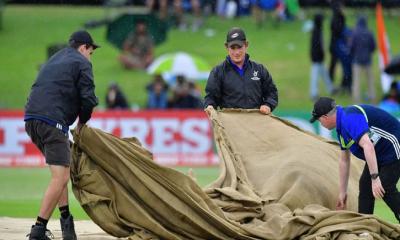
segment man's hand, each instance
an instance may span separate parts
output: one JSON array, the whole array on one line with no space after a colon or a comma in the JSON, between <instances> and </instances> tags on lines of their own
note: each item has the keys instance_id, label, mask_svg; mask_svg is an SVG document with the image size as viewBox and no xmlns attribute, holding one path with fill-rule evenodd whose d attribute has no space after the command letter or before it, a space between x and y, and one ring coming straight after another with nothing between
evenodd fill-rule
<instances>
[{"instance_id":1,"label":"man's hand","mask_svg":"<svg viewBox=\"0 0 400 240\"><path fill-rule=\"evenodd\" d=\"M378 173L378 167L376 154L374 146L369 137L367 133L366 133L360 138L359 142L359 146L363 148L364 154L367 164L370 173ZM372 192L375 198L379 199L383 197L385 192L380 179L379 176L375 179L371 179L371 184Z\"/></svg>"},{"instance_id":2,"label":"man's hand","mask_svg":"<svg viewBox=\"0 0 400 240\"><path fill-rule=\"evenodd\" d=\"M208 116L210 116L212 111L213 109L214 111L214 107L212 105L208 105L204 110Z\"/></svg>"},{"instance_id":3,"label":"man's hand","mask_svg":"<svg viewBox=\"0 0 400 240\"><path fill-rule=\"evenodd\" d=\"M85 125L79 122L78 123L76 127L76 132L79 136L81 128Z\"/></svg>"},{"instance_id":4,"label":"man's hand","mask_svg":"<svg viewBox=\"0 0 400 240\"><path fill-rule=\"evenodd\" d=\"M345 210L346 208L347 197L347 193L340 193L338 199L337 198L336 210Z\"/></svg>"},{"instance_id":5,"label":"man's hand","mask_svg":"<svg viewBox=\"0 0 400 240\"><path fill-rule=\"evenodd\" d=\"M376 199L380 199L384 197L385 191L382 185L379 177L375 179L371 179L372 189L373 194Z\"/></svg>"},{"instance_id":6,"label":"man's hand","mask_svg":"<svg viewBox=\"0 0 400 240\"><path fill-rule=\"evenodd\" d=\"M271 112L271 108L269 106L265 105L261 105L260 108L260 112L264 114L270 114Z\"/></svg>"}]
</instances>

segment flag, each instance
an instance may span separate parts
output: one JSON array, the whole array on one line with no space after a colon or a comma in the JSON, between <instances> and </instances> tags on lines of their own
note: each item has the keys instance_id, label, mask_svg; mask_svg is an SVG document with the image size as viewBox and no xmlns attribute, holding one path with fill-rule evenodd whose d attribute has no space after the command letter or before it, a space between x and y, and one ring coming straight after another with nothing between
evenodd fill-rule
<instances>
[{"instance_id":1,"label":"flag","mask_svg":"<svg viewBox=\"0 0 400 240\"><path fill-rule=\"evenodd\" d=\"M390 88L390 86L393 80L392 76L391 76L384 72L385 65L386 66L389 62L391 57L390 54L390 49L389 42L386 31L385 26L382 9L382 5L381 5L380 1L378 1L376 7L376 13L377 35L378 42L379 58L379 63L381 74L381 83L382 89L384 93L388 92Z\"/></svg>"}]
</instances>

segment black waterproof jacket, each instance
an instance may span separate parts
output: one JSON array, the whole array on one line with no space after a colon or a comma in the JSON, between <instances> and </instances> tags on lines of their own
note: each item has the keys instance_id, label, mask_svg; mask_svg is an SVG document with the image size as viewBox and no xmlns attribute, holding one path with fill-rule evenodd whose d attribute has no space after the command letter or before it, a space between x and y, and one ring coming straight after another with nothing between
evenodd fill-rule
<instances>
[{"instance_id":1,"label":"black waterproof jacket","mask_svg":"<svg viewBox=\"0 0 400 240\"><path fill-rule=\"evenodd\" d=\"M29 117L46 118L61 124L66 127L70 126L74 122L78 116L81 123L85 123L90 119L93 108L99 103L94 91L95 89L91 64L83 55L73 48L68 47L61 50L55 54L42 66L37 78L31 89L30 95L25 106L25 118Z\"/></svg>"},{"instance_id":2,"label":"black waterproof jacket","mask_svg":"<svg viewBox=\"0 0 400 240\"><path fill-rule=\"evenodd\" d=\"M211 105L215 108L232 108L257 109L262 105L266 105L270 107L272 112L278 104L278 94L277 89L273 81L271 76L267 70L263 65L250 60L248 54L246 57L243 77L233 68L228 59L214 68L211 72L206 85L205 107Z\"/></svg>"},{"instance_id":3,"label":"black waterproof jacket","mask_svg":"<svg viewBox=\"0 0 400 240\"><path fill-rule=\"evenodd\" d=\"M314 20L314 26L312 32L311 41L311 45L310 49L311 57L312 62L317 63L322 63L324 60L324 49L323 45L322 22L322 16L318 15L317 15Z\"/></svg>"}]
</instances>

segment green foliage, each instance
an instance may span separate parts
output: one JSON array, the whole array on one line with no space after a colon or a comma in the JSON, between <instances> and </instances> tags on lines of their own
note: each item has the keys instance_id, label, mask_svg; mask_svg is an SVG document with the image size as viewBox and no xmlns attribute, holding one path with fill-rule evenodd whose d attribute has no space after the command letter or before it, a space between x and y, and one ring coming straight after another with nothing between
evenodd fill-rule
<instances>
[{"instance_id":1,"label":"green foliage","mask_svg":"<svg viewBox=\"0 0 400 240\"><path fill-rule=\"evenodd\" d=\"M223 45L227 31L230 27L239 26L245 29L250 43L249 50L251 58L267 66L275 81L279 90L280 100L279 108L286 110L309 110L312 104L309 98L308 87L310 66L309 49L309 41L310 33L301 32L303 21L286 22L275 25L269 17L261 28L256 26L253 19L249 17L231 20L221 19L217 17L210 17L205 22L205 26L198 32L189 31L183 32L176 29L169 31L166 42L156 48L156 56L169 52L184 51L195 54L204 58L213 66L219 63L224 59L226 52ZM71 32L81 28L85 22L105 17L105 12L102 8L84 7L32 6L22 6L6 5L3 16L3 29L0 33L0 78L1 84L0 93L1 97L0 108L17 109L22 109L39 67L46 59L46 47L55 43L66 42ZM146 101L145 85L152 79L145 71L132 71L124 70L117 61L119 50L115 48L105 40L106 29L105 26L89 30L102 47L92 56L96 86L96 93L100 100L100 107L104 106L104 97L107 86L110 81L116 81L121 85L131 104L136 103L143 107ZM399 53L400 31L398 27L398 19L394 17L386 17L386 26L394 53ZM327 11L324 30L325 40L326 51L329 38L328 19L329 12ZM351 11L347 13L348 24L353 27L356 20L355 12ZM379 74L377 66L377 54L375 54L374 67L377 88L380 89L378 80ZM364 12L370 15L369 25L375 32L375 22L373 12ZM350 98L338 96L338 102L342 104L350 104ZM210 37L205 34L207 29L215 30L215 35ZM337 85L341 74L339 66L337 73ZM311 16L313 10L305 13ZM201 82L202 89L205 83Z\"/></svg>"}]
</instances>

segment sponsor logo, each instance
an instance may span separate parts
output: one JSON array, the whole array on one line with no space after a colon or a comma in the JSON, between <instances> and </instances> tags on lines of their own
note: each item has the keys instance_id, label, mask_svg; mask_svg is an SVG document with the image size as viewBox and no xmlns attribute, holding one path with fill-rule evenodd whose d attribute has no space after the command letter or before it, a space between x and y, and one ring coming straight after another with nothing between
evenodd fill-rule
<instances>
[{"instance_id":1,"label":"sponsor logo","mask_svg":"<svg viewBox=\"0 0 400 240\"><path fill-rule=\"evenodd\" d=\"M231 38L235 38L239 36L239 34L237 33L235 33L231 35Z\"/></svg>"},{"instance_id":2,"label":"sponsor logo","mask_svg":"<svg viewBox=\"0 0 400 240\"><path fill-rule=\"evenodd\" d=\"M213 150L211 128L209 121L203 111L150 111L126 112L117 113L111 112L95 112L88 124L93 127L101 129L104 131L123 138L132 137L137 137L144 147L153 153L156 162L168 165L204 165L202 166L214 165L218 163L218 159ZM14 112L0 111L0 167L5 166L11 167L22 166L45 166L45 160L40 152L31 141L24 128L25 124L23 120L24 115L23 111Z\"/></svg>"},{"instance_id":3,"label":"sponsor logo","mask_svg":"<svg viewBox=\"0 0 400 240\"><path fill-rule=\"evenodd\" d=\"M255 81L259 81L260 79L258 76L258 71L254 71L253 73L253 77L251 79Z\"/></svg>"}]
</instances>

